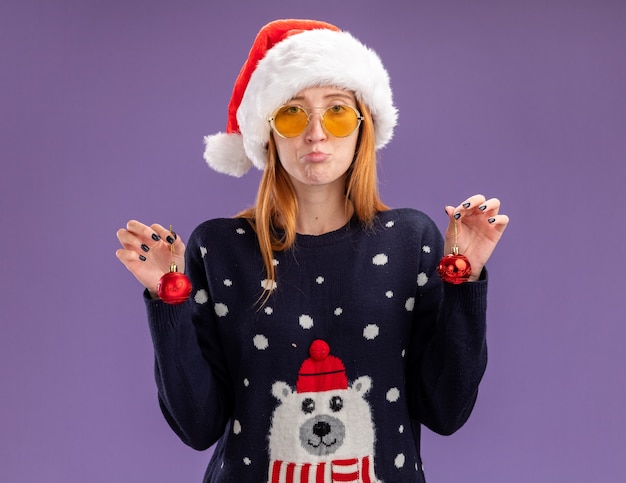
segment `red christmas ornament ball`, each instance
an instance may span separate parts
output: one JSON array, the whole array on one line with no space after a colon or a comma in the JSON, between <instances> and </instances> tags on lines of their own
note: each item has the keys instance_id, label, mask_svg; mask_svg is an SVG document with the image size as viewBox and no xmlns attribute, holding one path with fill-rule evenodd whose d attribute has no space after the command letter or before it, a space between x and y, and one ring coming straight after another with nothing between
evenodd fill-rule
<instances>
[{"instance_id":1,"label":"red christmas ornament ball","mask_svg":"<svg viewBox=\"0 0 626 483\"><path fill-rule=\"evenodd\" d=\"M445 256L441 259L437 268L437 271L440 277L446 282L454 284L459 284L468 281L471 274L471 267L468 259L464 255L456 254L450 254Z\"/></svg>"},{"instance_id":2,"label":"red christmas ornament ball","mask_svg":"<svg viewBox=\"0 0 626 483\"><path fill-rule=\"evenodd\" d=\"M185 274L175 271L170 271L162 276L157 285L157 293L159 297L163 302L174 305L180 304L186 301L191 293L192 287L190 280Z\"/></svg>"}]
</instances>

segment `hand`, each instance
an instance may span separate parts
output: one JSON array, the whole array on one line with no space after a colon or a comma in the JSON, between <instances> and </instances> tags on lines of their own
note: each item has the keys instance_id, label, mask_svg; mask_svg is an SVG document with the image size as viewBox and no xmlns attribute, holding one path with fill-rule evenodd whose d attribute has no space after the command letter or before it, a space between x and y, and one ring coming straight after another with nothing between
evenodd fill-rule
<instances>
[{"instance_id":1,"label":"hand","mask_svg":"<svg viewBox=\"0 0 626 483\"><path fill-rule=\"evenodd\" d=\"M491 255L508 224L509 220L507 215L499 214L500 202L496 197L488 200L482 195L474 195L456 207L446 206L445 209L450 219L445 235L445 254L451 253L452 247L456 243L459 248L459 253L467 257L471 265L472 273L469 280L473 281L477 280L481 272ZM457 233L455 238L455 220Z\"/></svg>"},{"instance_id":2,"label":"hand","mask_svg":"<svg viewBox=\"0 0 626 483\"><path fill-rule=\"evenodd\" d=\"M126 228L117 231L117 237L123 248L116 250L116 256L148 291L153 299L157 299L157 285L160 279L165 273L170 271L170 265L173 261L177 266L179 272L184 273L184 258L185 246L180 238L159 224L148 226L132 219L127 224ZM173 246L174 252L173 258L171 250Z\"/></svg>"}]
</instances>

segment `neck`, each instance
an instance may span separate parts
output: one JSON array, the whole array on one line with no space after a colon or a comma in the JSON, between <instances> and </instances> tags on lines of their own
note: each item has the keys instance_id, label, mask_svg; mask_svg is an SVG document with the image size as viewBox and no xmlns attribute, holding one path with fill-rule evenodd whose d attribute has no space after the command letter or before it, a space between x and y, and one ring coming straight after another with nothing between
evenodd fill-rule
<instances>
[{"instance_id":1,"label":"neck","mask_svg":"<svg viewBox=\"0 0 626 483\"><path fill-rule=\"evenodd\" d=\"M330 193L326 190L318 190L313 187L309 189L298 191L298 213L296 219L296 232L300 234L313 235L319 235L336 230L344 226L352 216L354 212L353 202L347 201L344 193L337 191Z\"/></svg>"}]
</instances>

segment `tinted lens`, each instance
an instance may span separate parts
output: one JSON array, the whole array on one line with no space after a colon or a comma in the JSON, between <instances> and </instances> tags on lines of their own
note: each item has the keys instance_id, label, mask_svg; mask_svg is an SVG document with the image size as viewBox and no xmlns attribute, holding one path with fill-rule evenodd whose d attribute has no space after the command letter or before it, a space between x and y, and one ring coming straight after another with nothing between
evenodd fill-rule
<instances>
[{"instance_id":1,"label":"tinted lens","mask_svg":"<svg viewBox=\"0 0 626 483\"><path fill-rule=\"evenodd\" d=\"M273 122L275 128L279 134L287 138L294 137L300 134L305 130L308 123L308 117L306 112L301 108L297 106L284 106L275 113Z\"/></svg>"},{"instance_id":2,"label":"tinted lens","mask_svg":"<svg viewBox=\"0 0 626 483\"><path fill-rule=\"evenodd\" d=\"M326 110L323 116L323 122L324 126L328 132L337 137L345 137L351 134L357 127L359 123L359 119L356 111L348 105L335 105Z\"/></svg>"}]
</instances>

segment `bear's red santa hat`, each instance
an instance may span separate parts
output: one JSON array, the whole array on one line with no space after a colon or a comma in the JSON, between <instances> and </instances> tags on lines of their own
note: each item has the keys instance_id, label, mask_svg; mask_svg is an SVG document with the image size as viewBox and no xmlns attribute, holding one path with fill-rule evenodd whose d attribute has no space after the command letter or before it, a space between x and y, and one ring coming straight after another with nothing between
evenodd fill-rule
<instances>
[{"instance_id":1,"label":"bear's red santa hat","mask_svg":"<svg viewBox=\"0 0 626 483\"><path fill-rule=\"evenodd\" d=\"M315 86L331 86L343 88L354 92L357 99L369 108L374 122L375 144L377 149L384 147L392 137L397 118L388 74L377 54L348 33L329 23L314 20L286 19L272 22L264 26L258 34L235 83L228 109L227 131L205 137L205 148L204 157L209 166L219 172L239 177L246 173L252 165L262 170L266 164L270 126L268 119L274 111L303 89Z\"/></svg>"},{"instance_id":2,"label":"bear's red santa hat","mask_svg":"<svg viewBox=\"0 0 626 483\"><path fill-rule=\"evenodd\" d=\"M345 367L342 361L337 357L330 355L330 348L327 342L320 339L313 341L309 349L309 353L310 357L303 362L300 368L296 385L296 389L297 393L330 391L333 390L345 390L348 386L348 382Z\"/></svg>"}]
</instances>

